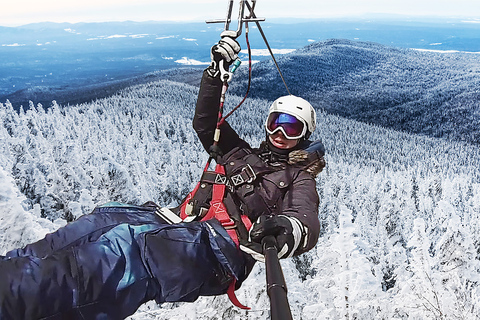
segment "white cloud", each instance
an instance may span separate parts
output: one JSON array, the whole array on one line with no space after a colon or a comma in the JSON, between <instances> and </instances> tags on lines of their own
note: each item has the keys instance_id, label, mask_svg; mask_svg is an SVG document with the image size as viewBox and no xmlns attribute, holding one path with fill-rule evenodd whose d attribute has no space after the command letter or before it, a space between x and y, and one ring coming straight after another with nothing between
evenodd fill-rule
<instances>
[{"instance_id":1,"label":"white cloud","mask_svg":"<svg viewBox=\"0 0 480 320\"><path fill-rule=\"evenodd\" d=\"M129 37L129 36L126 35L114 34L116 35L105 36L101 36L94 38L88 38L87 41L99 40L110 39L124 38ZM136 36L134 35L130 35L130 38L131 37L133 38Z\"/></svg>"},{"instance_id":2,"label":"white cloud","mask_svg":"<svg viewBox=\"0 0 480 320\"><path fill-rule=\"evenodd\" d=\"M14 43L12 44L2 44L2 47L16 47L25 46L25 44Z\"/></svg>"},{"instance_id":3,"label":"white cloud","mask_svg":"<svg viewBox=\"0 0 480 320\"><path fill-rule=\"evenodd\" d=\"M139 34L135 35L129 35L130 38L134 38L135 39L139 38L143 38L147 36L149 36L149 34Z\"/></svg>"},{"instance_id":4,"label":"white cloud","mask_svg":"<svg viewBox=\"0 0 480 320\"><path fill-rule=\"evenodd\" d=\"M252 52L252 56L269 56L270 54L269 50L267 49L252 49L251 52ZM272 49L273 54L287 54L292 52L296 50L297 49ZM242 50L241 53L246 54L248 54L248 50Z\"/></svg>"},{"instance_id":5,"label":"white cloud","mask_svg":"<svg viewBox=\"0 0 480 320\"><path fill-rule=\"evenodd\" d=\"M190 59L186 57L181 57L183 58L175 61L175 62L179 64L188 65L208 65L211 63L209 62L201 62L197 60L193 59Z\"/></svg>"},{"instance_id":6,"label":"white cloud","mask_svg":"<svg viewBox=\"0 0 480 320\"><path fill-rule=\"evenodd\" d=\"M116 35L107 36L106 39L122 38L128 37L125 35L120 35L116 34Z\"/></svg>"},{"instance_id":7,"label":"white cloud","mask_svg":"<svg viewBox=\"0 0 480 320\"><path fill-rule=\"evenodd\" d=\"M425 49L421 49L413 48L413 50L425 52L429 52L444 53L460 53L476 54L480 54L480 52L470 52L466 51L450 50L441 50Z\"/></svg>"}]
</instances>

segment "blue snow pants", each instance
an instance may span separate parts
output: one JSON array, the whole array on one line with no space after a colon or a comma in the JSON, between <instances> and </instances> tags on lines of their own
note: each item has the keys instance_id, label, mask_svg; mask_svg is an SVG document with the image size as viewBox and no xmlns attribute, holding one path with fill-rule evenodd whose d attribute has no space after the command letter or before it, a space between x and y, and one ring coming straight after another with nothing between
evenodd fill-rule
<instances>
[{"instance_id":1,"label":"blue snow pants","mask_svg":"<svg viewBox=\"0 0 480 320\"><path fill-rule=\"evenodd\" d=\"M217 220L168 225L154 212L155 206L128 206L116 204L96 208L91 214L86 215L48 235L43 239L24 248L10 251L0 259L0 319L122 319L134 313L141 304L154 299L159 303L167 302L194 301L201 295L218 295L226 292L232 279L236 277L238 285L248 276L249 260L237 247Z\"/></svg>"}]
</instances>

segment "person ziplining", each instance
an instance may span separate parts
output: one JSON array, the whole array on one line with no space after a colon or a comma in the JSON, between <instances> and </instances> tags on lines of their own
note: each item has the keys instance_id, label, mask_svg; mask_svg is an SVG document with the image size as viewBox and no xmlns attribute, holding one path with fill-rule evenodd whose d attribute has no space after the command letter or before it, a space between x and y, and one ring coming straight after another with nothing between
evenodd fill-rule
<instances>
[{"instance_id":1,"label":"person ziplining","mask_svg":"<svg viewBox=\"0 0 480 320\"><path fill-rule=\"evenodd\" d=\"M324 148L321 142L308 140L316 127L316 113L311 103L290 94L276 99L270 107L265 124L265 140L258 148L253 148L235 132L223 115L223 106L227 84L232 78L230 67L237 59L241 48L236 39L239 33L230 31L226 26L220 40L211 50L212 62L203 73L192 126L210 157L198 185L177 208L162 208L152 202L139 206L115 203L107 203L52 233L39 241L8 252L0 260L0 319L98 319L123 319L132 314L145 302L153 300L160 304L166 302L191 302L203 296L228 294L233 303L245 309L236 299L234 293L248 276L256 261L264 261L264 239L274 238L279 258L287 258L307 252L316 245L320 230L318 215L319 198L316 189L315 177L325 168ZM241 1L241 16L243 20L243 6L247 6L253 19L254 2ZM217 164L214 171L209 171L208 167L213 159Z\"/></svg>"}]
</instances>

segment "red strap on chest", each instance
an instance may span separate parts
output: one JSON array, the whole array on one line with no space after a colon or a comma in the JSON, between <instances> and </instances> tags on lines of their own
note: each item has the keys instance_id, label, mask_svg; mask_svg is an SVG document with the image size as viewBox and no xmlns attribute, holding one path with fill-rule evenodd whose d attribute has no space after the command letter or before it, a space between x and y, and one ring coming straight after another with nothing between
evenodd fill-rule
<instances>
[{"instance_id":1,"label":"red strap on chest","mask_svg":"<svg viewBox=\"0 0 480 320\"><path fill-rule=\"evenodd\" d=\"M225 206L223 201L225 194L226 184L213 184L212 197L210 204L210 207L206 215L202 220L203 221L209 220L213 218L216 218L226 230L238 248L239 244L238 236L235 230L235 222L231 219ZM215 168L215 172L219 174L225 175L225 170L223 165L217 164Z\"/></svg>"},{"instance_id":2,"label":"red strap on chest","mask_svg":"<svg viewBox=\"0 0 480 320\"><path fill-rule=\"evenodd\" d=\"M223 202L225 196L226 186L225 184L215 183L212 187L212 198L210 202L210 207L206 214L201 221L206 221L214 218L218 220L225 229L235 243L239 248L239 241L237 233L235 229L235 222L231 219ZM185 200L181 205L180 216L183 219L187 218L186 207L197 191L201 182L199 182L191 193L190 192ZM249 230L252 224L248 217L242 214L241 218L247 230ZM223 165L217 164L214 172L223 176L225 176L225 170Z\"/></svg>"}]
</instances>

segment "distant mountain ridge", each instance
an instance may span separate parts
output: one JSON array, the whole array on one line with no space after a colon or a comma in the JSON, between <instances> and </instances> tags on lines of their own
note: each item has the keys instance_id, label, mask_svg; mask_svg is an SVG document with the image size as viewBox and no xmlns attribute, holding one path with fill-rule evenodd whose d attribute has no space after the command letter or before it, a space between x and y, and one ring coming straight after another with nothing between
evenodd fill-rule
<instances>
[{"instance_id":1,"label":"distant mountain ridge","mask_svg":"<svg viewBox=\"0 0 480 320\"><path fill-rule=\"evenodd\" d=\"M65 85L56 87L42 86L36 86L31 88L19 90L11 94L3 96L0 101L9 100L17 111L22 104L25 110L27 106L25 101L31 101L35 104L42 104L45 108L49 108L54 101L61 106L81 104L108 97L123 89L136 85L143 84L159 80L170 80L183 83L198 85L201 77L202 69L191 67L177 68L152 72L142 75L129 77L125 79L109 81L87 85Z\"/></svg>"},{"instance_id":2,"label":"distant mountain ridge","mask_svg":"<svg viewBox=\"0 0 480 320\"><path fill-rule=\"evenodd\" d=\"M154 71L181 66L185 56L189 62L194 60L205 63L209 61L209 49L216 42L222 26L206 24L202 21L177 23L157 21L138 22L125 21L121 22L86 23L37 23L16 27L0 27L0 101L5 102L7 96L23 89L33 89L37 91L45 91L43 87L62 88L66 86L82 89L86 86L97 84L103 87L108 82L127 79ZM313 42L328 39L347 39L359 41L369 41L395 47L480 52L480 24L478 19L416 17L375 15L352 18L318 19L269 19L261 24L273 49L299 49ZM253 49L265 49L264 41L253 25L250 35L250 41ZM15 107L19 104L28 105L28 100L39 102L35 95L30 93L27 100L16 101L12 96L8 97ZM244 39L239 38L242 47L246 47ZM255 56L255 60L261 60L266 57Z\"/></svg>"},{"instance_id":3,"label":"distant mountain ridge","mask_svg":"<svg viewBox=\"0 0 480 320\"><path fill-rule=\"evenodd\" d=\"M413 133L436 137L442 137L476 144L480 144L480 94L478 90L480 83L480 54L425 52L419 50L396 48L375 43L340 39L332 39L313 43L292 53L276 57L291 92L309 100L316 108L351 119ZM198 87L203 67L164 70L130 78L77 88L67 86L53 90L41 87L20 91L5 97L13 101L24 101L36 97L35 103L42 103L47 108L54 99L61 105L82 103L109 96L122 89L133 85L163 79L190 84ZM271 59L256 63L253 67L253 79L249 97L272 101L287 92ZM236 73L228 92L237 95L244 95L247 82L247 61L243 61L243 65Z\"/></svg>"},{"instance_id":4,"label":"distant mountain ridge","mask_svg":"<svg viewBox=\"0 0 480 320\"><path fill-rule=\"evenodd\" d=\"M408 132L437 137L445 137L477 144L480 142L480 54L424 52L418 50L395 48L374 43L336 39L332 39L314 43L277 59L291 93L305 98L318 108L334 114L360 121L370 123ZM272 100L279 96L288 94L272 61L265 61L254 65L251 93L252 97ZM230 88L231 92L241 95L245 90L248 72L244 69L239 71Z\"/></svg>"}]
</instances>

